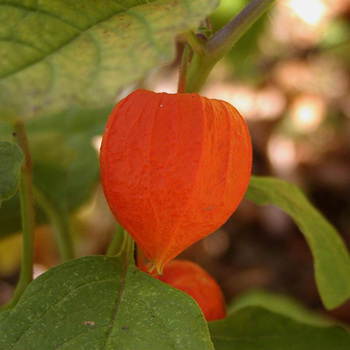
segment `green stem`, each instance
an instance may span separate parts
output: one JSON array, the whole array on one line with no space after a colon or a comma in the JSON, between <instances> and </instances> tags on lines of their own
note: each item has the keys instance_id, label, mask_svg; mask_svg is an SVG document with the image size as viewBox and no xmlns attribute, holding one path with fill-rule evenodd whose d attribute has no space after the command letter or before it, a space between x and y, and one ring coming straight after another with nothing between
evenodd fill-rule
<instances>
[{"instance_id":1,"label":"green stem","mask_svg":"<svg viewBox=\"0 0 350 350\"><path fill-rule=\"evenodd\" d=\"M123 246L125 239L125 234L126 234L123 227L122 226L118 224L115 233L109 246L106 254L108 255L106 256L115 256L119 254L123 248Z\"/></svg>"},{"instance_id":2,"label":"green stem","mask_svg":"<svg viewBox=\"0 0 350 350\"><path fill-rule=\"evenodd\" d=\"M232 20L223 28L219 31L207 42L206 51L204 54L195 53L188 71L187 78L186 92L198 92L204 84L209 74L215 65L233 46L250 27L251 25L255 23L268 8L274 0L251 0L249 4Z\"/></svg>"},{"instance_id":3,"label":"green stem","mask_svg":"<svg viewBox=\"0 0 350 350\"><path fill-rule=\"evenodd\" d=\"M245 8L232 20L223 28L215 34L208 44L208 50L212 56L217 57L223 57L242 36L261 16L268 8L274 0L251 0Z\"/></svg>"},{"instance_id":4,"label":"green stem","mask_svg":"<svg viewBox=\"0 0 350 350\"><path fill-rule=\"evenodd\" d=\"M34 194L36 203L43 209L47 216L57 232L57 238L62 259L63 262L73 259L75 257L72 239L70 231L69 224L67 221L67 216L62 214L60 210L54 206L47 196L38 189L34 187Z\"/></svg>"},{"instance_id":5,"label":"green stem","mask_svg":"<svg viewBox=\"0 0 350 350\"><path fill-rule=\"evenodd\" d=\"M190 46L186 44L184 48L184 52L183 53L179 71L178 89L177 93L185 93L186 89L186 78L188 67L191 50Z\"/></svg>"},{"instance_id":6,"label":"green stem","mask_svg":"<svg viewBox=\"0 0 350 350\"><path fill-rule=\"evenodd\" d=\"M134 255L135 242L134 241L127 231L124 231L124 235L125 235L124 239L124 243L122 249L119 253L118 256L123 255L129 260L129 264L131 261L135 266Z\"/></svg>"},{"instance_id":7,"label":"green stem","mask_svg":"<svg viewBox=\"0 0 350 350\"><path fill-rule=\"evenodd\" d=\"M119 245L119 249L116 249L113 255L118 257L118 259L124 259L124 260L128 265L133 264L131 265L135 265L134 255L134 251L135 243L131 236L128 233L128 232L123 229L122 241L121 241Z\"/></svg>"},{"instance_id":8,"label":"green stem","mask_svg":"<svg viewBox=\"0 0 350 350\"><path fill-rule=\"evenodd\" d=\"M190 66L188 70L187 77L186 92L189 93L199 92L206 81L211 71L215 65L217 61L213 60L210 60L208 56L202 55L194 54Z\"/></svg>"},{"instance_id":9,"label":"green stem","mask_svg":"<svg viewBox=\"0 0 350 350\"><path fill-rule=\"evenodd\" d=\"M196 35L193 31L188 31L190 32L185 32L184 35L188 43L191 47L193 51L194 52L198 54L204 54L205 52L205 48L201 42L199 40Z\"/></svg>"},{"instance_id":10,"label":"green stem","mask_svg":"<svg viewBox=\"0 0 350 350\"><path fill-rule=\"evenodd\" d=\"M6 309L12 307L17 303L27 286L32 282L33 278L34 248L35 215L34 209L33 188L33 170L31 154L24 124L22 121L18 121L13 127L13 132L14 140L22 150L25 158L21 170L19 185L19 192L21 208L22 230L22 257L20 277L11 300L5 307Z\"/></svg>"},{"instance_id":11,"label":"green stem","mask_svg":"<svg viewBox=\"0 0 350 350\"><path fill-rule=\"evenodd\" d=\"M125 264L125 267L131 265L135 265L134 256L134 249L135 243L131 236L124 230L122 226L118 224L115 234L112 240L107 252L107 256L116 256L120 260L124 260Z\"/></svg>"}]
</instances>

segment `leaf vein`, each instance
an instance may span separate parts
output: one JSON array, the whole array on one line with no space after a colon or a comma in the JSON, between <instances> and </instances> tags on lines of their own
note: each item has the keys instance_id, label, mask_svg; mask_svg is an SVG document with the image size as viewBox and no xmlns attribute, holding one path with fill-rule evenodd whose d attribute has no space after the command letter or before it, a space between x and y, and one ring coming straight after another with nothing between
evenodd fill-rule
<instances>
[{"instance_id":1,"label":"leaf vein","mask_svg":"<svg viewBox=\"0 0 350 350\"><path fill-rule=\"evenodd\" d=\"M48 17L53 18L74 28L80 31L82 29L73 23L52 13L45 11L42 10L37 7L38 8L32 8L24 6L20 4L4 3L0 3L0 6L7 7L17 8L22 10L27 11L26 17L30 12L35 13L37 13Z\"/></svg>"},{"instance_id":2,"label":"leaf vein","mask_svg":"<svg viewBox=\"0 0 350 350\"><path fill-rule=\"evenodd\" d=\"M43 313L34 321L33 320L30 326L30 327L25 330L21 335L13 344L14 347L20 340L22 338L27 334L29 330L30 330L48 313L52 310L54 309L54 307L69 297L69 295L75 292L81 288L85 287L88 285L105 282L112 281L116 280L116 278L108 278L110 279L105 279L86 283L79 286L71 290L67 293L58 299L54 304L50 305L50 309L45 309Z\"/></svg>"},{"instance_id":3,"label":"leaf vein","mask_svg":"<svg viewBox=\"0 0 350 350\"><path fill-rule=\"evenodd\" d=\"M89 25L85 28L83 29L79 29L79 33L77 35L70 38L62 43L57 47L52 50L52 51L47 53L41 57L35 59L27 65L19 67L19 68L4 75L0 77L0 81L5 79L10 76L15 75L19 73L23 70L27 69L32 66L46 59L52 55L56 53L69 44L73 42L78 39L81 35L88 32L92 28L101 24L118 15L123 12L127 11L128 9L119 12L115 12L109 16L106 17ZM2 5L1 3L0 6Z\"/></svg>"},{"instance_id":4,"label":"leaf vein","mask_svg":"<svg viewBox=\"0 0 350 350\"><path fill-rule=\"evenodd\" d=\"M107 345L110 339L113 328L113 327L117 314L124 289L125 285L125 281L129 263L129 258L128 254L126 254L124 260L124 265L122 275L121 274L120 286L112 316L107 336L104 344L102 348L100 349L106 349L106 345Z\"/></svg>"}]
</instances>

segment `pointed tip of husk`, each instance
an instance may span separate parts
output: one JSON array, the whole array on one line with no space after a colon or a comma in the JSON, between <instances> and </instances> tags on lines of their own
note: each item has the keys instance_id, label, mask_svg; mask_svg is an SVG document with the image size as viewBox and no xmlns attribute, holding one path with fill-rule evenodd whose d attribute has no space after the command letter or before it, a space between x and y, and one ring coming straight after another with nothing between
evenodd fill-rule
<instances>
[{"instance_id":1,"label":"pointed tip of husk","mask_svg":"<svg viewBox=\"0 0 350 350\"><path fill-rule=\"evenodd\" d=\"M165 264L161 263L152 262L148 271L148 273L153 275L153 274L157 276L161 276L163 275L163 271L164 265Z\"/></svg>"}]
</instances>

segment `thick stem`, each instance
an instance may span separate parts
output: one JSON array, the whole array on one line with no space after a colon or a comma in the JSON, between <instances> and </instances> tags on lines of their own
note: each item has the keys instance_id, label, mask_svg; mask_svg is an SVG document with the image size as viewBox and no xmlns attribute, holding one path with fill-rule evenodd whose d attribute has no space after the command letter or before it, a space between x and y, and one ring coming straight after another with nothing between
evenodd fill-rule
<instances>
[{"instance_id":1,"label":"thick stem","mask_svg":"<svg viewBox=\"0 0 350 350\"><path fill-rule=\"evenodd\" d=\"M211 56L219 59L223 57L241 37L260 17L268 8L274 0L251 0L243 10L233 19L224 27L214 35L211 39L208 44L208 50Z\"/></svg>"},{"instance_id":2,"label":"thick stem","mask_svg":"<svg viewBox=\"0 0 350 350\"><path fill-rule=\"evenodd\" d=\"M202 55L194 54L190 65L188 71L186 79L187 82L186 87L186 92L189 93L199 92L202 87L205 83L211 71L215 65L217 61L210 59L207 55Z\"/></svg>"},{"instance_id":3,"label":"thick stem","mask_svg":"<svg viewBox=\"0 0 350 350\"><path fill-rule=\"evenodd\" d=\"M265 12L274 0L251 0L249 4L231 21L223 28L219 31L207 42L205 54L199 54L195 53L188 71L187 78L186 92L197 92L201 89L213 67L233 46L250 27L254 23L258 20L261 15Z\"/></svg>"},{"instance_id":4,"label":"thick stem","mask_svg":"<svg viewBox=\"0 0 350 350\"><path fill-rule=\"evenodd\" d=\"M75 257L73 244L68 222L67 221L67 216L62 214L62 212L57 208L51 202L38 188L34 188L35 202L41 207L56 230L57 232L57 238L61 255L62 261L65 262L74 258Z\"/></svg>"},{"instance_id":5,"label":"thick stem","mask_svg":"<svg viewBox=\"0 0 350 350\"><path fill-rule=\"evenodd\" d=\"M33 173L32 160L30 152L29 145L24 124L22 121L18 121L13 127L13 135L15 141L23 151L25 159L21 169L21 174L19 184L19 192L21 208L22 230L22 257L20 277L11 300L4 308L9 308L15 305L28 285L32 282L33 276L34 250L35 213L34 210L33 187Z\"/></svg>"}]
</instances>

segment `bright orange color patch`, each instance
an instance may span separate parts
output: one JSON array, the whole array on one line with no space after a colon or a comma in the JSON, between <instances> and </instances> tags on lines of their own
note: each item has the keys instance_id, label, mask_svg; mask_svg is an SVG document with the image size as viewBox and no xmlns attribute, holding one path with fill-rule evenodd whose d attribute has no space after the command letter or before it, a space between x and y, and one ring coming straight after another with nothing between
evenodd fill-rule
<instances>
[{"instance_id":1,"label":"bright orange color patch","mask_svg":"<svg viewBox=\"0 0 350 350\"><path fill-rule=\"evenodd\" d=\"M156 278L190 295L197 303L201 309L207 321L219 320L226 316L226 307L224 298L221 289L215 280L203 269L198 265L190 261L184 260L173 260L164 267L163 274L162 276L156 276Z\"/></svg>"},{"instance_id":2,"label":"bright orange color patch","mask_svg":"<svg viewBox=\"0 0 350 350\"><path fill-rule=\"evenodd\" d=\"M116 219L130 234L160 274L164 265L192 244L216 230L230 217L242 199L247 188L251 172L252 156L250 136L245 122L236 109L224 101L208 99L197 94L178 94L156 93L145 90L136 90L116 105L111 114L107 123L102 142L100 157L102 183L107 201Z\"/></svg>"}]
</instances>

